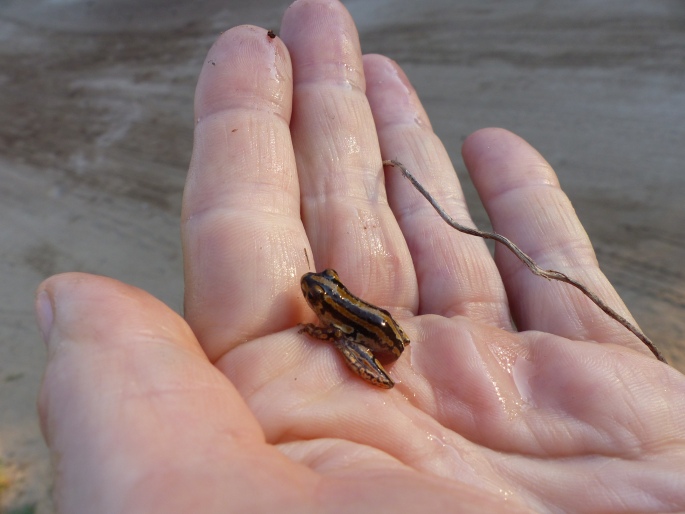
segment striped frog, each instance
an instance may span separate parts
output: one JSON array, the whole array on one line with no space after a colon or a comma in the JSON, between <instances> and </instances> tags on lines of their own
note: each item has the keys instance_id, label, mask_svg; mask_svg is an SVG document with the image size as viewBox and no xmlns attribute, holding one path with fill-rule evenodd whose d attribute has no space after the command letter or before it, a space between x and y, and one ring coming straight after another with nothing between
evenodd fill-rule
<instances>
[{"instance_id":1,"label":"striped frog","mask_svg":"<svg viewBox=\"0 0 685 514\"><path fill-rule=\"evenodd\" d=\"M337 273L332 269L327 269L320 273L307 273L301 277L301 287L306 300L321 322L321 327L311 324L302 325L300 333L305 332L315 338L332 342L343 356L348 367L358 376L376 386L388 389L393 387L394 383L375 356L381 356L388 360L396 360L410 341L388 311L374 306L353 295L340 281Z\"/></svg>"}]
</instances>

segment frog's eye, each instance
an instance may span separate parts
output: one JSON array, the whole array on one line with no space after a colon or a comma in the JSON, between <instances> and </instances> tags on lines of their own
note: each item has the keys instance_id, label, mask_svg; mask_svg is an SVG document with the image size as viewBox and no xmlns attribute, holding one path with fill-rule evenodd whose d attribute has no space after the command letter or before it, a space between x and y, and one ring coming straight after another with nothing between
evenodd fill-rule
<instances>
[{"instance_id":1,"label":"frog's eye","mask_svg":"<svg viewBox=\"0 0 685 514\"><path fill-rule=\"evenodd\" d=\"M321 297L325 295L325 291L320 285L316 284L314 284L308 289L306 295L307 293L308 298L312 299L316 299Z\"/></svg>"},{"instance_id":2,"label":"frog's eye","mask_svg":"<svg viewBox=\"0 0 685 514\"><path fill-rule=\"evenodd\" d=\"M339 277L337 273L334 269L329 268L329 269L324 270L323 275L330 279L334 280L339 281Z\"/></svg>"}]
</instances>

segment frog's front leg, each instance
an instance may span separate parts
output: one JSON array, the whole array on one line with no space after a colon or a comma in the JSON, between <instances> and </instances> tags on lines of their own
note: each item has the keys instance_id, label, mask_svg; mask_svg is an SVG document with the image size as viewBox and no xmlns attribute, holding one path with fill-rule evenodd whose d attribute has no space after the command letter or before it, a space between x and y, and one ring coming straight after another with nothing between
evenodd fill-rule
<instances>
[{"instance_id":1,"label":"frog's front leg","mask_svg":"<svg viewBox=\"0 0 685 514\"><path fill-rule=\"evenodd\" d=\"M348 367L358 376L368 382L378 387L389 389L394 386L394 382L383 368L381 364L375 357L369 348L359 344L348 338L343 337L333 340L336 347L342 354Z\"/></svg>"},{"instance_id":2,"label":"frog's front leg","mask_svg":"<svg viewBox=\"0 0 685 514\"><path fill-rule=\"evenodd\" d=\"M300 324L301 328L298 333L305 332L312 337L323 340L332 342L343 337L342 331L334 326L320 327L310 323L307 324Z\"/></svg>"}]
</instances>

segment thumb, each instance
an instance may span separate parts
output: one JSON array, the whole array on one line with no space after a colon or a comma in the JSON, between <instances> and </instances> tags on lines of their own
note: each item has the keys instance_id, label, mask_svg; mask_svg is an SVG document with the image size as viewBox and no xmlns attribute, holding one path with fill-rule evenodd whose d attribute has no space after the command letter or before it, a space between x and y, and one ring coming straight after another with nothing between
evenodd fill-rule
<instances>
[{"instance_id":1,"label":"thumb","mask_svg":"<svg viewBox=\"0 0 685 514\"><path fill-rule=\"evenodd\" d=\"M113 512L138 511L148 500L156 502L150 511L173 512L184 504L183 495L186 490L198 508L198 499L220 490L227 492L226 484L217 484L230 470L221 468L236 464L236 449L263 445L264 437L260 427L228 379L209 362L185 321L161 302L143 291L108 278L70 272L47 279L38 289L36 305L39 323L48 347L48 360L39 400L41 427L52 454L56 473L54 491L58 510L62 512ZM173 501L173 508L164 508L164 501Z\"/></svg>"}]
</instances>

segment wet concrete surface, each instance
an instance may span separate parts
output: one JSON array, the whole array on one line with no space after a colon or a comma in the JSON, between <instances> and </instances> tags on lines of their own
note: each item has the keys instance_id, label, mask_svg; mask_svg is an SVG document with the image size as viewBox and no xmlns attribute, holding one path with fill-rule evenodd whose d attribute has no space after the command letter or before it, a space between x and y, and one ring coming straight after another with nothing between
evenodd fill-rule
<instances>
[{"instance_id":1,"label":"wet concrete surface","mask_svg":"<svg viewBox=\"0 0 685 514\"><path fill-rule=\"evenodd\" d=\"M182 303L182 268L178 229L181 194L192 143L192 99L196 78L210 44L221 31L238 24L251 23L277 30L286 2L256 0L235 5L227 1L116 0L5 0L0 6L0 281L3 294L0 305L0 494L6 512L51 512L48 456L38 429L35 402L45 356L33 319L32 294L39 281L55 272L78 270L108 275L145 288L179 311ZM434 125L457 164L478 224L487 227L487 219L463 170L459 152L461 142L470 132L485 126L503 126L525 137L551 161L595 244L601 264L648 335L659 344L673 365L685 371L684 203L681 198L685 189L685 8L680 0L619 0L574 2L469 0L392 1L354 0L345 3L358 22L364 51L388 54L403 66L423 100Z\"/></svg>"}]
</instances>

